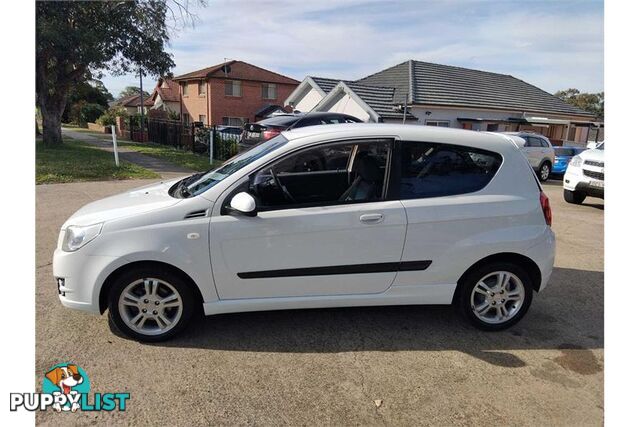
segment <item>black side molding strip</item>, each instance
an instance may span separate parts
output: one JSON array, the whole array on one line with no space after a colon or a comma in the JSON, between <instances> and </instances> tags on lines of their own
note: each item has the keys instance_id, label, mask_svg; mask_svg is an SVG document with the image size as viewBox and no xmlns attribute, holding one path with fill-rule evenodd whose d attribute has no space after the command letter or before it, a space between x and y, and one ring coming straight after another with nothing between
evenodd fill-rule
<instances>
[{"instance_id":1,"label":"black side molding strip","mask_svg":"<svg viewBox=\"0 0 640 427\"><path fill-rule=\"evenodd\" d=\"M269 278L304 276L336 275L351 274L376 273L390 272L426 270L431 264L432 260L426 260L422 261L412 261L368 264L342 265L337 266L315 267L274 270L246 272L238 272L238 277L244 279Z\"/></svg>"}]
</instances>

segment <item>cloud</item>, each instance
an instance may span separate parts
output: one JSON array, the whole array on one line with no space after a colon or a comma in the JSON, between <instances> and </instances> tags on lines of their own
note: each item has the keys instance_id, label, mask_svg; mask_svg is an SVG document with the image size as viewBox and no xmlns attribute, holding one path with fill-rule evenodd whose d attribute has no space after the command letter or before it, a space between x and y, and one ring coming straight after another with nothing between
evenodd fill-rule
<instances>
[{"instance_id":1,"label":"cloud","mask_svg":"<svg viewBox=\"0 0 640 427\"><path fill-rule=\"evenodd\" d=\"M222 62L225 58L240 59L302 80L307 74L348 79L359 78L408 59L413 59L480 69L513 75L551 92L568 87L576 87L583 91L599 91L603 89L603 6L601 1L528 2L524 1L402 1L398 2L374 1L210 1L209 7L199 10L200 22L193 28L186 28L173 38L169 51L173 53L176 66L173 73L180 74ZM134 75L103 79L111 92L117 92L126 85L138 83ZM153 85L153 79L147 79L144 85Z\"/></svg>"}]
</instances>

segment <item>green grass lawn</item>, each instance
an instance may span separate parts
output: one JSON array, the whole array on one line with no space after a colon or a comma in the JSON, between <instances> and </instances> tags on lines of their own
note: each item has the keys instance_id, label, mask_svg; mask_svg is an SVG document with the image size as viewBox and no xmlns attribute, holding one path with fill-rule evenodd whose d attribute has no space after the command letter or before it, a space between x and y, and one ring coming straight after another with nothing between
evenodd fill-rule
<instances>
[{"instance_id":1,"label":"green grass lawn","mask_svg":"<svg viewBox=\"0 0 640 427\"><path fill-rule=\"evenodd\" d=\"M117 145L131 149L143 154L158 158L183 167L197 171L205 171L221 164L221 162L214 160L214 164L210 166L208 157L204 155L200 155L163 145L151 143L120 143Z\"/></svg>"},{"instance_id":2,"label":"green grass lawn","mask_svg":"<svg viewBox=\"0 0 640 427\"><path fill-rule=\"evenodd\" d=\"M119 179L133 179L156 178L160 176L154 172L134 164L120 160L120 167L115 166L113 154L71 139L65 138L63 146L52 148L46 148L39 137L36 141L36 184L53 183L62 183L80 181L89 181Z\"/></svg>"}]
</instances>

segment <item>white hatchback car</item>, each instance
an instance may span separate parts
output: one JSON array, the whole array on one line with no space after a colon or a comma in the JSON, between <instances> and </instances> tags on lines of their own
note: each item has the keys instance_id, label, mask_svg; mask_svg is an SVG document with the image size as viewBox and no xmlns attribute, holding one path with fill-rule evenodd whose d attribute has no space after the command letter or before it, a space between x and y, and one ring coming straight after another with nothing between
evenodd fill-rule
<instances>
[{"instance_id":1,"label":"white hatchback car","mask_svg":"<svg viewBox=\"0 0 640 427\"><path fill-rule=\"evenodd\" d=\"M547 181L551 175L553 166L555 159L555 151L549 139L542 135L530 132L522 131L520 132L504 132L504 134L521 138L525 143L520 145L520 141L517 141L519 146L532 167L536 172L541 182Z\"/></svg>"},{"instance_id":2,"label":"white hatchback car","mask_svg":"<svg viewBox=\"0 0 640 427\"><path fill-rule=\"evenodd\" d=\"M534 291L541 291L548 282L554 262L555 243L549 202L523 155L509 136L440 128L383 124L344 124L302 128L285 132L230 160L217 169L178 180L150 185L88 204L64 222L53 259L53 269L62 305L99 314L108 309L112 321L123 333L142 341L163 341L185 327L192 315L201 310L207 315L234 312L329 307L457 303L465 317L480 328L498 331L519 322L529 307Z\"/></svg>"}]
</instances>

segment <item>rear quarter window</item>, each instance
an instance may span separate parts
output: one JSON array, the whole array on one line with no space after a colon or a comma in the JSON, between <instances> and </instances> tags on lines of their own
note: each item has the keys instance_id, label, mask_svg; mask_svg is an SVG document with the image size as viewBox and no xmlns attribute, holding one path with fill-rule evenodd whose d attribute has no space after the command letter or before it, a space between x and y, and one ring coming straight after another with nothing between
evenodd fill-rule
<instances>
[{"instance_id":1,"label":"rear quarter window","mask_svg":"<svg viewBox=\"0 0 640 427\"><path fill-rule=\"evenodd\" d=\"M502 162L502 158L499 154L484 150L461 146L421 142L403 142L401 146L399 186L398 191L401 199L410 199L448 196L476 192L485 187L495 175Z\"/></svg>"}]
</instances>

